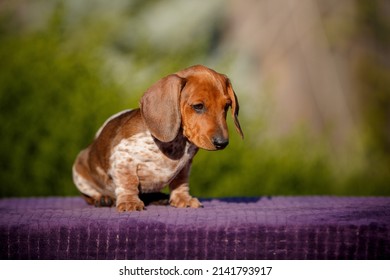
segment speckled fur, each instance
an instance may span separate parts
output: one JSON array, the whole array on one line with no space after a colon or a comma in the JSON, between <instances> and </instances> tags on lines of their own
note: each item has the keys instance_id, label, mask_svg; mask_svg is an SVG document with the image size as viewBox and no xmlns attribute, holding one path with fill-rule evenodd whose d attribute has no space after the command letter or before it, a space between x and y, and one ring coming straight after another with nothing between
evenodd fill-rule
<instances>
[{"instance_id":1,"label":"speckled fur","mask_svg":"<svg viewBox=\"0 0 390 280\"><path fill-rule=\"evenodd\" d=\"M143 193L157 192L169 184L176 176L189 162L195 154L197 150L195 146L186 141L183 136L179 136L171 143L165 144L156 139L148 131L137 134L127 139L123 139L120 143L113 148L110 160L110 168L108 173L113 179L114 184L118 186L122 185L122 181L127 179L122 175L130 172L134 172L138 179L139 183L139 191Z\"/></svg>"},{"instance_id":2,"label":"speckled fur","mask_svg":"<svg viewBox=\"0 0 390 280\"><path fill-rule=\"evenodd\" d=\"M90 147L81 151L72 169L74 182L80 192L86 196L88 202L97 206L110 206L115 203L120 211L142 210L145 206L137 196L141 193L160 192L165 186L170 185L171 195L170 204L177 207L201 207L199 201L189 195L188 179L191 162L198 149L195 145L189 142L183 134L179 133L173 141L166 143L160 141L151 135L148 130L142 130L129 137L123 138L109 149L108 169L106 173L100 165L89 164L86 157L90 152ZM131 114L140 114L138 109L132 113L128 109L109 118L96 134L96 138L103 137L109 132L107 126L111 120ZM178 184L174 182L175 178L186 178ZM95 173L95 176L90 176L90 173ZM91 167L94 172L90 172Z\"/></svg>"}]
</instances>

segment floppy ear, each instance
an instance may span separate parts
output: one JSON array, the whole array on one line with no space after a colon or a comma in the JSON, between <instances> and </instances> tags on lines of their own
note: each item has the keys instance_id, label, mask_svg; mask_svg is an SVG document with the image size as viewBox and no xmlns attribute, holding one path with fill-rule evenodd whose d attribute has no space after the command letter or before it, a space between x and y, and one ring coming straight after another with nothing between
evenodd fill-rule
<instances>
[{"instance_id":1,"label":"floppy ear","mask_svg":"<svg viewBox=\"0 0 390 280\"><path fill-rule=\"evenodd\" d=\"M149 130L154 137L163 142L169 142L174 140L178 133L181 123L180 102L179 104L180 93L185 84L186 80L174 74L166 77L160 80L150 87L144 94L140 102L140 107L142 116Z\"/></svg>"},{"instance_id":2,"label":"floppy ear","mask_svg":"<svg viewBox=\"0 0 390 280\"><path fill-rule=\"evenodd\" d=\"M237 132L239 133L242 138L244 138L243 132L240 125L238 118L239 110L239 105L237 97L235 93L231 84L230 80L227 77L226 81L227 91L229 96L232 101L231 110Z\"/></svg>"}]
</instances>

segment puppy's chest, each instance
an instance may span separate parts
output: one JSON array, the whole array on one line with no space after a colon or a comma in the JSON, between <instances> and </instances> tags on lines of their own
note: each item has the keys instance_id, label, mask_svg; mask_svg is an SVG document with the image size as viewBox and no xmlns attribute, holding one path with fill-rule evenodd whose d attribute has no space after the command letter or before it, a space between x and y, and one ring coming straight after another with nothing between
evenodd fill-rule
<instances>
[{"instance_id":1,"label":"puppy's chest","mask_svg":"<svg viewBox=\"0 0 390 280\"><path fill-rule=\"evenodd\" d=\"M163 143L153 138L149 132L145 132L133 136L127 139L122 139L118 145L113 148L110 159L112 173L116 170L125 168L130 174L135 172L140 182L140 186L144 192L158 191L166 185L169 184L191 159L195 155L197 148L193 145L189 143L183 138L176 139L170 143Z\"/></svg>"}]
</instances>

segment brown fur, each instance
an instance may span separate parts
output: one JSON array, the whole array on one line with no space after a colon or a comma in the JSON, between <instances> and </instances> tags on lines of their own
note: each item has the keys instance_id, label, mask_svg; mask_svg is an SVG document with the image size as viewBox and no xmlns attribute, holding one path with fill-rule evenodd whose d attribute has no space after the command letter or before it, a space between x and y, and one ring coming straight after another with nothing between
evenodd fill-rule
<instances>
[{"instance_id":1,"label":"brown fur","mask_svg":"<svg viewBox=\"0 0 390 280\"><path fill-rule=\"evenodd\" d=\"M165 184L169 184L171 194L169 202L173 207L201 207L200 201L190 196L189 191L188 181L192 160L198 149L215 150L222 149L228 144L228 130L226 122L227 108L232 107L232 116L238 133L244 137L238 120L239 104L228 77L203 66L198 65L188 68L159 80L146 91L140 102L140 109L124 112L107 121L98 133L93 143L79 154L73 167L73 177L76 185L89 203L98 206L110 206L115 203L118 211L144 210L144 202L138 197L142 193L159 191Z\"/></svg>"}]
</instances>

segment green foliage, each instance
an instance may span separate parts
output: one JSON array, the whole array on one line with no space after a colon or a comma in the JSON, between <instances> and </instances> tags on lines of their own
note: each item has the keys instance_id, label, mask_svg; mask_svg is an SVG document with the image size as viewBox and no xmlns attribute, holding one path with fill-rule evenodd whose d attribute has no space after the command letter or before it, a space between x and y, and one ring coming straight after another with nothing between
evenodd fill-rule
<instances>
[{"instance_id":1,"label":"green foliage","mask_svg":"<svg viewBox=\"0 0 390 280\"><path fill-rule=\"evenodd\" d=\"M108 80L104 80L99 74L99 61L86 50L66 49L66 39L53 24L47 30L22 36L14 35L3 36L0 46L0 60L3 64L0 68L0 130L3 134L0 138L0 150L1 166L0 170L1 186L0 196L10 196L75 194L71 179L71 166L77 152L91 140L95 131L106 117L122 107L118 87Z\"/></svg>"},{"instance_id":2,"label":"green foliage","mask_svg":"<svg viewBox=\"0 0 390 280\"><path fill-rule=\"evenodd\" d=\"M97 130L108 116L124 109L138 107L138 101L144 90L162 76L188 66L189 61L184 59L192 55L199 57L207 39L200 40L190 47L173 53L168 50L159 49L141 34L135 34L137 43L132 44L133 40L121 42L123 35L117 27L122 18L96 20L90 15L78 22L69 25L69 8L60 0L42 29L34 30L27 30L16 21L12 21L13 15L0 10L0 60L2 65L0 69L0 130L3 134L0 138L0 197L8 196L73 195L78 193L72 181L71 169L78 152L89 144ZM122 62L135 66L127 73L133 84L129 87L123 86L115 78L105 57L119 56ZM141 5L138 1L128 4L139 10L150 2ZM153 71L146 69L147 79L141 76L147 67L153 67Z\"/></svg>"},{"instance_id":3,"label":"green foliage","mask_svg":"<svg viewBox=\"0 0 390 280\"><path fill-rule=\"evenodd\" d=\"M366 1L358 0L358 19L359 19L357 27L360 40L365 41L357 65L355 72L359 83L359 96L364 104L362 111L364 119L368 149L369 153L383 159L383 154L387 159L390 168L390 132L389 127L390 105L390 62L388 58L390 51L389 37L390 31L390 22L385 12L382 8L384 1L372 0L374 1Z\"/></svg>"},{"instance_id":4,"label":"green foliage","mask_svg":"<svg viewBox=\"0 0 390 280\"><path fill-rule=\"evenodd\" d=\"M256 138L257 130L253 121L245 121L243 125L247 138L243 141L232 132L230 144L225 150L212 153L200 150L194 161L191 177L192 192L199 196L210 197L251 196L292 195L390 195L388 184L390 177L385 161L381 160L376 161L375 165L369 165L367 161L360 164L360 155L353 154L346 155L346 159L341 160L323 140L311 137L303 130L299 130L294 134L278 140ZM266 133L266 128L262 126L262 131Z\"/></svg>"},{"instance_id":5,"label":"green foliage","mask_svg":"<svg viewBox=\"0 0 390 280\"><path fill-rule=\"evenodd\" d=\"M122 14L115 15L115 19L94 20L94 15L70 23L69 9L60 0L50 19L38 30L24 30L8 20L13 17L0 15L0 132L0 197L10 196L73 195L78 193L72 181L71 168L77 153L92 141L94 134L107 117L123 109L137 107L139 98L144 90L159 78L193 64L203 64L213 51L213 38L215 30L196 31L196 39L190 44L177 49L164 48L154 44L141 30L134 27L131 34L126 33L124 18L132 19L155 1L131 1ZM229 146L223 151L214 152L200 151L194 160L191 178L191 192L200 197L326 194L334 195L390 195L388 157L381 157L382 148L373 157L368 154L345 156L349 159L339 162L333 151L321 139L314 139L302 130L278 140L260 136L267 135L266 119L258 120L259 116L248 116L240 120L245 133L245 140L241 140L234 130L230 119L231 138ZM128 68L125 78L119 76L109 60L115 60ZM389 90L386 86L377 91L378 105L383 104L380 98ZM370 134L376 140L383 132L375 128ZM379 115L378 127L383 127L383 115ZM228 65L228 58L214 64ZM251 102L239 96L240 103ZM376 74L371 84L376 85L375 77L384 77Z\"/></svg>"}]
</instances>

